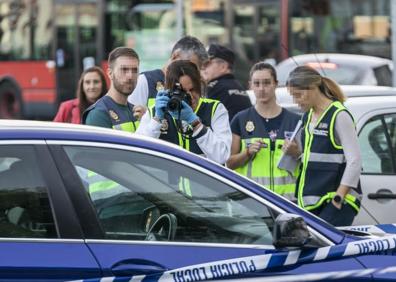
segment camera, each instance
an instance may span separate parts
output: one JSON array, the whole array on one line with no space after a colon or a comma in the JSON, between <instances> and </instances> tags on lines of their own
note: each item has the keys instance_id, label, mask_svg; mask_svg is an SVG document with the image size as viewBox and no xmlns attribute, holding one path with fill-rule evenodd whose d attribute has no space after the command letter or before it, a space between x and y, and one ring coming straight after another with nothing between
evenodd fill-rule
<instances>
[{"instance_id":1,"label":"camera","mask_svg":"<svg viewBox=\"0 0 396 282\"><path fill-rule=\"evenodd\" d=\"M180 84L181 83L175 83L175 84L174 88L170 91L168 93L169 98L170 98L167 105L167 109L170 111L180 111L182 108L182 101L184 101L189 105L191 106L192 104L191 96L183 90Z\"/></svg>"}]
</instances>

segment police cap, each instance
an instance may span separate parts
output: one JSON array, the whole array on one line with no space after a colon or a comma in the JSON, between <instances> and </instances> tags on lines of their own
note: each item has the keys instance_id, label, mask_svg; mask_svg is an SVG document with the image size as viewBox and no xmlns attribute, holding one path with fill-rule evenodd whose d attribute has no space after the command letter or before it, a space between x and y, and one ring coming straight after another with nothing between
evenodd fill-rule
<instances>
[{"instance_id":1,"label":"police cap","mask_svg":"<svg viewBox=\"0 0 396 282\"><path fill-rule=\"evenodd\" d=\"M208 54L210 59L217 58L219 58L229 63L231 67L234 64L235 56L233 51L226 47L218 44L210 44L208 50Z\"/></svg>"}]
</instances>

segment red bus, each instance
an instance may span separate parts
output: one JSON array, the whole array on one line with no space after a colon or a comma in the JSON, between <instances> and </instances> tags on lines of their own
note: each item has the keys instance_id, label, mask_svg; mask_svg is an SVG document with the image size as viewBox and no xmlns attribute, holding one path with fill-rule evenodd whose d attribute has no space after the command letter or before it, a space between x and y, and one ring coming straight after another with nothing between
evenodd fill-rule
<instances>
[{"instance_id":1,"label":"red bus","mask_svg":"<svg viewBox=\"0 0 396 282\"><path fill-rule=\"evenodd\" d=\"M354 0L214 0L0 0L0 118L19 118L52 119L60 102L74 97L77 81L82 70L92 65L103 65L110 50L118 46L128 46L136 49L141 59L140 71L160 67L166 62L175 41L184 34L196 35L204 44L218 43L230 46L237 54L235 74L246 85L249 67L257 61L266 59L277 62L291 55L316 52L346 52L390 57L390 43L388 35L390 0L360 0L361 5L354 5Z\"/></svg>"},{"instance_id":2,"label":"red bus","mask_svg":"<svg viewBox=\"0 0 396 282\"><path fill-rule=\"evenodd\" d=\"M101 1L91 0L1 0L0 4L0 118L52 119L60 102L74 97L77 81L82 70L86 67L97 65L105 66L105 62L109 51L118 46L126 45L141 50L142 70L161 66L169 55L171 46L182 32L174 32L175 28L167 25L170 18L172 25L177 5L171 1L157 1L152 4L146 4L142 1L118 0ZM160 20L165 27L161 32L155 30L159 25Z\"/></svg>"}]
</instances>

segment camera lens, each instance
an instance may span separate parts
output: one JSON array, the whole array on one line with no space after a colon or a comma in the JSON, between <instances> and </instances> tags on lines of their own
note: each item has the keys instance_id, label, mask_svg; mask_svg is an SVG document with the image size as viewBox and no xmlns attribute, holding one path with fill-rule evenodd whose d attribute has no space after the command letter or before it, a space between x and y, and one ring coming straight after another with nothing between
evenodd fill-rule
<instances>
[{"instance_id":1,"label":"camera lens","mask_svg":"<svg viewBox=\"0 0 396 282\"><path fill-rule=\"evenodd\" d=\"M178 96L172 96L168 102L167 106L170 111L175 111L180 109L181 107L181 102Z\"/></svg>"}]
</instances>

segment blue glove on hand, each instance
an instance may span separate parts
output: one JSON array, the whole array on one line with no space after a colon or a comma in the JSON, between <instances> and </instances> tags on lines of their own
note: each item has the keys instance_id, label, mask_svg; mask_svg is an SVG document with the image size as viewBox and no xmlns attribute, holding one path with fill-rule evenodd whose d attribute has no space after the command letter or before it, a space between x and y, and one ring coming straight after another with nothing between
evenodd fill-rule
<instances>
[{"instance_id":1,"label":"blue glove on hand","mask_svg":"<svg viewBox=\"0 0 396 282\"><path fill-rule=\"evenodd\" d=\"M162 90L158 92L155 100L155 117L159 118L161 121L164 117L164 114L166 110L169 99L169 98L167 95L168 91L164 90Z\"/></svg>"},{"instance_id":2,"label":"blue glove on hand","mask_svg":"<svg viewBox=\"0 0 396 282\"><path fill-rule=\"evenodd\" d=\"M190 106L184 101L182 101L182 109L180 113L180 119L185 121L189 124L193 123L195 120L199 119ZM173 111L169 113L174 117L172 118L179 119L179 115L178 111Z\"/></svg>"}]
</instances>

